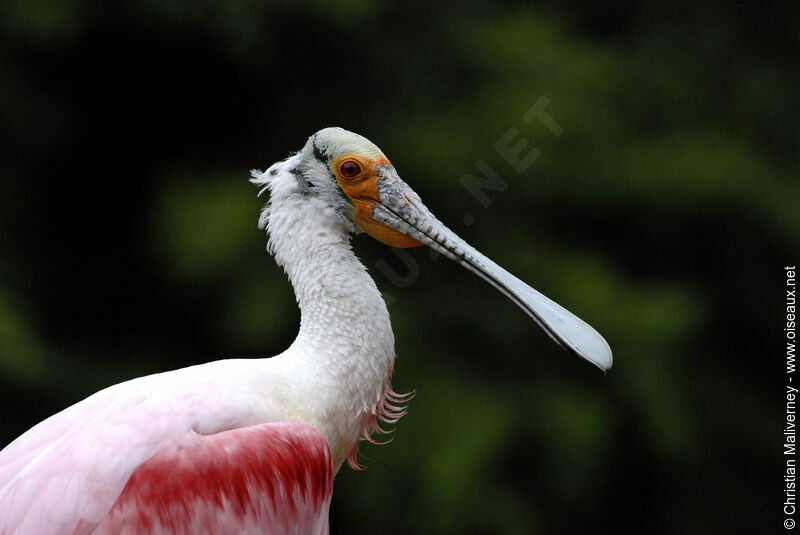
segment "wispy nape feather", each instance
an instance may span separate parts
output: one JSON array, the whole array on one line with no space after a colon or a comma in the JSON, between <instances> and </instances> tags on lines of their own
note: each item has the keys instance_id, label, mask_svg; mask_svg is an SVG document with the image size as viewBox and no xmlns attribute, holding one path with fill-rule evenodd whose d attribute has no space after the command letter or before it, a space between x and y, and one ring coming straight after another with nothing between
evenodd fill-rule
<instances>
[{"instance_id":1,"label":"wispy nape feather","mask_svg":"<svg viewBox=\"0 0 800 535\"><path fill-rule=\"evenodd\" d=\"M252 169L250 182L255 185L260 187L258 194L259 197L269 190L269 183L270 179L268 171L263 171L256 169ZM268 201L262 210L259 219L258 228L262 230L266 229L268 224L271 205L271 202Z\"/></svg>"}]
</instances>

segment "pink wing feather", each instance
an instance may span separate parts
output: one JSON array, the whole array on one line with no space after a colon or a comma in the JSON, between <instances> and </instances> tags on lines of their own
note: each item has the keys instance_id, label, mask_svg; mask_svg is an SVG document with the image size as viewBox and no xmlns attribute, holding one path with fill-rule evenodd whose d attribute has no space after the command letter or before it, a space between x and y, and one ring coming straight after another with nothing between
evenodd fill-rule
<instances>
[{"instance_id":1,"label":"pink wing feather","mask_svg":"<svg viewBox=\"0 0 800 535\"><path fill-rule=\"evenodd\" d=\"M110 387L45 420L0 451L0 535L77 535L123 533L139 534L327 533L327 519L334 473L327 441L319 431L304 423L285 421L263 404L260 394L244 387L250 369L245 361L221 361L212 364L146 377ZM246 419L257 410L261 422Z\"/></svg>"},{"instance_id":2,"label":"pink wing feather","mask_svg":"<svg viewBox=\"0 0 800 535\"><path fill-rule=\"evenodd\" d=\"M332 494L333 468L328 443L318 430L306 424L286 421L252 426L207 436L195 434L187 440L168 444L135 471L111 510L93 534L228 534L237 533L302 534L328 534L328 511Z\"/></svg>"},{"instance_id":3,"label":"pink wing feather","mask_svg":"<svg viewBox=\"0 0 800 535\"><path fill-rule=\"evenodd\" d=\"M315 427L298 422L285 421L256 425L204 435L193 432L169 441L128 475L121 494L109 500L119 476L113 463L76 470L74 466L21 476L14 495L6 495L1 505L7 516L0 517L0 535L125 534L135 535L156 534L327 534L334 471L327 441ZM67 448L67 443L56 441L43 450ZM68 511L66 515L57 513L55 522L48 517L53 511ZM87 519L97 518L99 513L86 511L101 507L99 523ZM92 489L92 496L81 495L85 489ZM63 473L72 470L71 480ZM64 458L72 455L62 452Z\"/></svg>"}]
</instances>

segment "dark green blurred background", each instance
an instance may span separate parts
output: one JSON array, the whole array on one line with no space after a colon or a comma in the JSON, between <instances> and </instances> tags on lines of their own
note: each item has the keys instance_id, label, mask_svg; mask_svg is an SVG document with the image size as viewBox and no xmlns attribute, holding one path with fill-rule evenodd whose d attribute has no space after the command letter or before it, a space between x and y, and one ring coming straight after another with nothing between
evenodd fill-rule
<instances>
[{"instance_id":1,"label":"dark green blurred background","mask_svg":"<svg viewBox=\"0 0 800 535\"><path fill-rule=\"evenodd\" d=\"M37 0L0 3L0 347L1 446L49 415L103 387L131 377L227 357L276 355L292 342L299 318L288 281L265 251L266 236L255 227L263 201L247 181L249 168L264 168L302 146L310 133L335 124L363 134L379 145L436 214L479 249L598 328L615 351L615 368L606 376L558 348L513 304L468 272L424 249L411 250L412 267L369 237L355 238L355 248L388 298L397 340L396 388L418 392L388 446L366 447L366 472L340 471L332 511L332 533L621 533L723 533L780 530L782 493L780 345L784 265L800 259L798 25L798 5L719 2L547 2L534 6L518 2L294 2L150 0L136 3ZM512 128L542 154L522 175L497 153L493 144ZM505 192L487 190L488 207L461 185L461 176L478 175L477 162L483 159L508 184ZM543 96L562 134L522 117Z\"/></svg>"}]
</instances>

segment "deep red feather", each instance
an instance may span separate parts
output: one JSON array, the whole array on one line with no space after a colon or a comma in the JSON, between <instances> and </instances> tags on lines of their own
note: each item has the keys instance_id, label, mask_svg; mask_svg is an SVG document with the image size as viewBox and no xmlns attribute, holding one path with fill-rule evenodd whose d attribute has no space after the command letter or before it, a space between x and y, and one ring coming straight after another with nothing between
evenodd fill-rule
<instances>
[{"instance_id":1,"label":"deep red feather","mask_svg":"<svg viewBox=\"0 0 800 535\"><path fill-rule=\"evenodd\" d=\"M286 421L252 426L209 435L194 434L186 440L168 443L134 472L110 512L94 533L169 534L231 534L235 533L304 534L328 533L328 511L331 498L334 473L328 444L320 432L307 424Z\"/></svg>"}]
</instances>

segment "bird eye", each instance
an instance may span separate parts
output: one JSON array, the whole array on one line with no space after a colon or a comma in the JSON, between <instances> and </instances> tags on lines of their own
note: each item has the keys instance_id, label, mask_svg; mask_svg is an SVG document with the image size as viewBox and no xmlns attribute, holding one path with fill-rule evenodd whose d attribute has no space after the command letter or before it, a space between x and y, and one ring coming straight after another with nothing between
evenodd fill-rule
<instances>
[{"instance_id":1,"label":"bird eye","mask_svg":"<svg viewBox=\"0 0 800 535\"><path fill-rule=\"evenodd\" d=\"M342 163L339 168L340 174L345 178L351 179L357 177L361 172L361 167L356 161L349 160Z\"/></svg>"}]
</instances>

